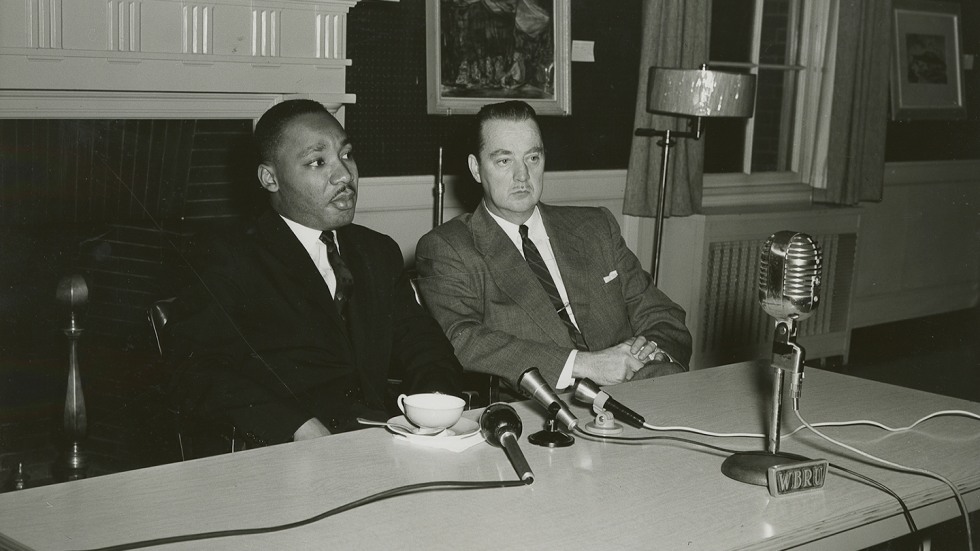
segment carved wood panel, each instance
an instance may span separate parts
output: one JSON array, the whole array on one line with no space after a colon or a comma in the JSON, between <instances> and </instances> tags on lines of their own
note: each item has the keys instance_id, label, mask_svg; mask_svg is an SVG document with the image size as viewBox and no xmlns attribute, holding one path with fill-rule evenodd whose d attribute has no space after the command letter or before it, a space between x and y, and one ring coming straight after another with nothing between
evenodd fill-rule
<instances>
[{"instance_id":1,"label":"carved wood panel","mask_svg":"<svg viewBox=\"0 0 980 551\"><path fill-rule=\"evenodd\" d=\"M0 1L0 117L54 117L115 118L115 113L90 113L91 108L103 109L106 97L143 100L148 111L134 116L159 117L161 111L152 104L162 93L190 93L186 100L212 102L216 118L241 117L243 112L221 113L229 97L214 97L218 93L237 96L308 97L321 101L333 110L355 98L346 92L346 13L358 0L70 0ZM193 110L208 113L212 104L205 108L195 104ZM178 111L164 116L185 116ZM48 112L54 102L57 113Z\"/></svg>"}]
</instances>

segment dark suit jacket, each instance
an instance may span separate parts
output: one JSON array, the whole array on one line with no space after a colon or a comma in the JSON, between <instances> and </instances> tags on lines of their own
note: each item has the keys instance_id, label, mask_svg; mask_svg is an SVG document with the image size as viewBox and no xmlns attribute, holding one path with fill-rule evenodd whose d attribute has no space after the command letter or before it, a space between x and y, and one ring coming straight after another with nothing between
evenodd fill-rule
<instances>
[{"instance_id":1,"label":"dark suit jacket","mask_svg":"<svg viewBox=\"0 0 980 551\"><path fill-rule=\"evenodd\" d=\"M464 369L498 375L513 383L528 367L538 367L549 384L555 384L574 344L550 301L520 253L481 203L473 213L462 215L429 232L420 241L415 252L423 301L451 340ZM576 321L590 350L599 351L641 334L654 341L683 365L690 361L691 336L684 324L684 311L656 288L622 238L619 226L608 209L591 207L560 207L538 204Z\"/></svg>"},{"instance_id":2,"label":"dark suit jacket","mask_svg":"<svg viewBox=\"0 0 980 551\"><path fill-rule=\"evenodd\" d=\"M402 254L392 238L354 224L337 229L339 248L354 277L354 289L349 305L349 327L344 325L335 308L330 291L307 252L279 215L270 210L244 232L212 238L201 244L192 263L199 281L177 297L168 330L174 343L174 355L181 361L173 389L175 400L196 417L230 423L270 444L289 441L297 427L315 416L332 432L357 429L356 416L384 420L397 411L386 408L387 380L393 372L404 378L404 393L435 391L458 394L460 367L441 329L419 305L403 269Z\"/></svg>"}]
</instances>

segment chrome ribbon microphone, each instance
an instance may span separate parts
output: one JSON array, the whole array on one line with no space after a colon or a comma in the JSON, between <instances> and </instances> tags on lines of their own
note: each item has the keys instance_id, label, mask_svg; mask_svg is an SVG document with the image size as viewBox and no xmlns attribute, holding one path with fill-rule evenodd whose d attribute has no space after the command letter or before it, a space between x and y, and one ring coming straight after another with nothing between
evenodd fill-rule
<instances>
[{"instance_id":1,"label":"chrome ribbon microphone","mask_svg":"<svg viewBox=\"0 0 980 551\"><path fill-rule=\"evenodd\" d=\"M545 381L536 367L532 367L523 372L518 379L518 385L520 389L543 406L550 413L554 413L555 419L566 427L570 431L574 430L578 420L571 412L566 404L559 398L555 392Z\"/></svg>"},{"instance_id":2,"label":"chrome ribbon microphone","mask_svg":"<svg viewBox=\"0 0 980 551\"><path fill-rule=\"evenodd\" d=\"M775 454L779 450L783 373L791 373L791 387L797 399L800 397L806 351L796 343L797 322L810 316L818 304L822 267L822 255L818 244L807 234L790 231L778 231L766 241L760 257L759 301L764 311L776 320L772 351L771 365L774 370L774 380L768 439L768 450Z\"/></svg>"},{"instance_id":3,"label":"chrome ribbon microphone","mask_svg":"<svg viewBox=\"0 0 980 551\"><path fill-rule=\"evenodd\" d=\"M587 378L583 378L576 381L574 393L575 399L599 409L608 411L617 419L636 428L644 428L645 418L614 399L600 388L595 382Z\"/></svg>"},{"instance_id":4,"label":"chrome ribbon microphone","mask_svg":"<svg viewBox=\"0 0 980 551\"><path fill-rule=\"evenodd\" d=\"M779 231L768 238L760 256L759 301L764 311L777 320L801 320L811 316L819 301L819 292L821 284L822 255L818 244L807 234L790 231Z\"/></svg>"},{"instance_id":5,"label":"chrome ribbon microphone","mask_svg":"<svg viewBox=\"0 0 980 551\"><path fill-rule=\"evenodd\" d=\"M721 470L728 477L741 482L769 487L771 495L776 496L788 493L775 482L780 477L803 480L821 480L820 484L811 484L809 490L822 487L823 476L828 464L826 460L810 460L805 457L780 451L780 433L784 374L789 371L795 396L799 400L805 359L805 350L796 343L797 322L810 316L818 304L821 282L822 256L819 246L809 235L791 231L779 231L768 238L760 255L759 300L764 311L776 320L771 362L773 380L771 392L766 451L741 451L730 456L723 462Z\"/></svg>"},{"instance_id":6,"label":"chrome ribbon microphone","mask_svg":"<svg viewBox=\"0 0 980 551\"><path fill-rule=\"evenodd\" d=\"M482 412L479 422L481 433L485 440L493 446L503 448L513 467L521 480L528 484L533 483L533 474L519 446L518 439L522 432L522 422L514 409L507 404L498 402L490 405Z\"/></svg>"}]
</instances>

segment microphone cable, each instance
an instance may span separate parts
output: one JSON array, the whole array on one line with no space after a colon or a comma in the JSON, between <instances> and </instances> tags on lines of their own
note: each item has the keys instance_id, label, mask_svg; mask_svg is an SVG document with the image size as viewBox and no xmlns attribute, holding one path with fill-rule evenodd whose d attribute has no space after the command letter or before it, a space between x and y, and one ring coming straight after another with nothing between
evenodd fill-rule
<instances>
[{"instance_id":1,"label":"microphone cable","mask_svg":"<svg viewBox=\"0 0 980 551\"><path fill-rule=\"evenodd\" d=\"M725 453L730 455L740 451L685 438L661 435L633 437L598 435L586 431L581 427L576 425L576 431L588 439L603 441L609 440L613 443L644 442L642 441L662 440L675 441L694 445ZM884 484L870 477L828 461L830 467L858 478L889 495L897 501L912 535L917 533L918 529L907 505L899 495Z\"/></svg>"},{"instance_id":2,"label":"microphone cable","mask_svg":"<svg viewBox=\"0 0 980 551\"><path fill-rule=\"evenodd\" d=\"M925 421L934 418L942 416L961 416L980 420L980 415L964 410L941 410L922 417L910 425L903 427L891 427L879 422L871 420L833 421L812 423L812 427L829 427L866 425L880 428L889 432L901 432L910 430ZM806 425L802 425L782 436L786 438L806 428Z\"/></svg>"},{"instance_id":3,"label":"microphone cable","mask_svg":"<svg viewBox=\"0 0 980 551\"><path fill-rule=\"evenodd\" d=\"M767 435L755 433L718 433L690 427L678 426L657 426L645 422L643 425L644 428L652 431L673 431L688 432L713 437L735 437L758 438L766 438Z\"/></svg>"},{"instance_id":4,"label":"microphone cable","mask_svg":"<svg viewBox=\"0 0 980 551\"><path fill-rule=\"evenodd\" d=\"M334 508L314 516L293 522L270 526L254 528L232 529L164 537L84 550L85 551L120 551L145 548L154 546L236 536L267 534L304 526L352 509L394 497L427 491L446 490L469 490L516 487L529 485L531 481L515 480L513 481L434 481L405 485L382 491Z\"/></svg>"},{"instance_id":5,"label":"microphone cable","mask_svg":"<svg viewBox=\"0 0 980 551\"><path fill-rule=\"evenodd\" d=\"M954 482L939 474L925 469L907 466L889 461L834 439L821 432L803 418L799 409L799 398L794 395L793 404L794 413L801 424L826 441L857 454L865 458L899 471L914 474L923 475L938 480L948 486L952 491L955 501L964 520L966 530L967 550L973 551L972 533L968 510L962 497Z\"/></svg>"},{"instance_id":6,"label":"microphone cable","mask_svg":"<svg viewBox=\"0 0 980 551\"><path fill-rule=\"evenodd\" d=\"M615 443L638 442L658 440L673 441L690 444L717 451L727 454L737 453L739 451L686 438L673 436L662 435L633 437L623 436L601 435L591 433L586 431L580 425L576 425L575 431L588 439L603 441L612 441Z\"/></svg>"},{"instance_id":7,"label":"microphone cable","mask_svg":"<svg viewBox=\"0 0 980 551\"><path fill-rule=\"evenodd\" d=\"M932 413L921 418L910 425L903 427L891 427L877 421L869 420L835 421L812 423L812 427L845 426L852 426L865 425L874 426L890 432L900 432L909 430L930 419L942 416L961 416L980 420L980 415L964 410L943 410ZM643 428L653 431L667 431L688 432L713 437L733 437L756 438L766 438L766 435L757 433L724 433L708 431L691 427L679 426L659 426L644 422ZM806 428L806 425L801 425L780 437L787 438Z\"/></svg>"},{"instance_id":8,"label":"microphone cable","mask_svg":"<svg viewBox=\"0 0 980 551\"><path fill-rule=\"evenodd\" d=\"M869 425L891 432L901 432L909 430L928 420L942 416L960 416L980 420L980 415L964 410L942 410L926 415L905 427L892 427L876 421L869 420L831 421L812 423L811 427L831 427ZM766 435L757 433L733 433L715 432L684 426L659 426L644 422L643 428L653 431L665 431L688 432L711 437L733 437L756 438L766 438ZM807 425L802 424L789 432L781 435L781 439L789 438L802 430L807 429Z\"/></svg>"}]
</instances>

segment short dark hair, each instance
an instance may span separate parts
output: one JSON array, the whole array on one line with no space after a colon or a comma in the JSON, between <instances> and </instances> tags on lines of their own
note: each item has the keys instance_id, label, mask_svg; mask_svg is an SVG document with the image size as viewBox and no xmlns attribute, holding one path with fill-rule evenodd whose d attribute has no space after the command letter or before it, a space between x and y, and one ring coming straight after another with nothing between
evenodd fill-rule
<instances>
[{"instance_id":1,"label":"short dark hair","mask_svg":"<svg viewBox=\"0 0 980 551\"><path fill-rule=\"evenodd\" d=\"M326 108L319 102L307 99L295 99L281 102L268 109L261 117L255 127L253 136L258 153L260 162L265 163L273 161L280 145L282 134L286 126L295 118L302 115L313 113L325 113L332 116Z\"/></svg>"},{"instance_id":2,"label":"short dark hair","mask_svg":"<svg viewBox=\"0 0 980 551\"><path fill-rule=\"evenodd\" d=\"M540 131L540 125L537 120L536 113L530 105L523 101L513 100L498 103L488 104L480 109L476 117L474 143L475 149L474 153L478 158L485 141L482 132L485 125L490 121L497 120L522 121L529 120L533 121Z\"/></svg>"}]
</instances>

